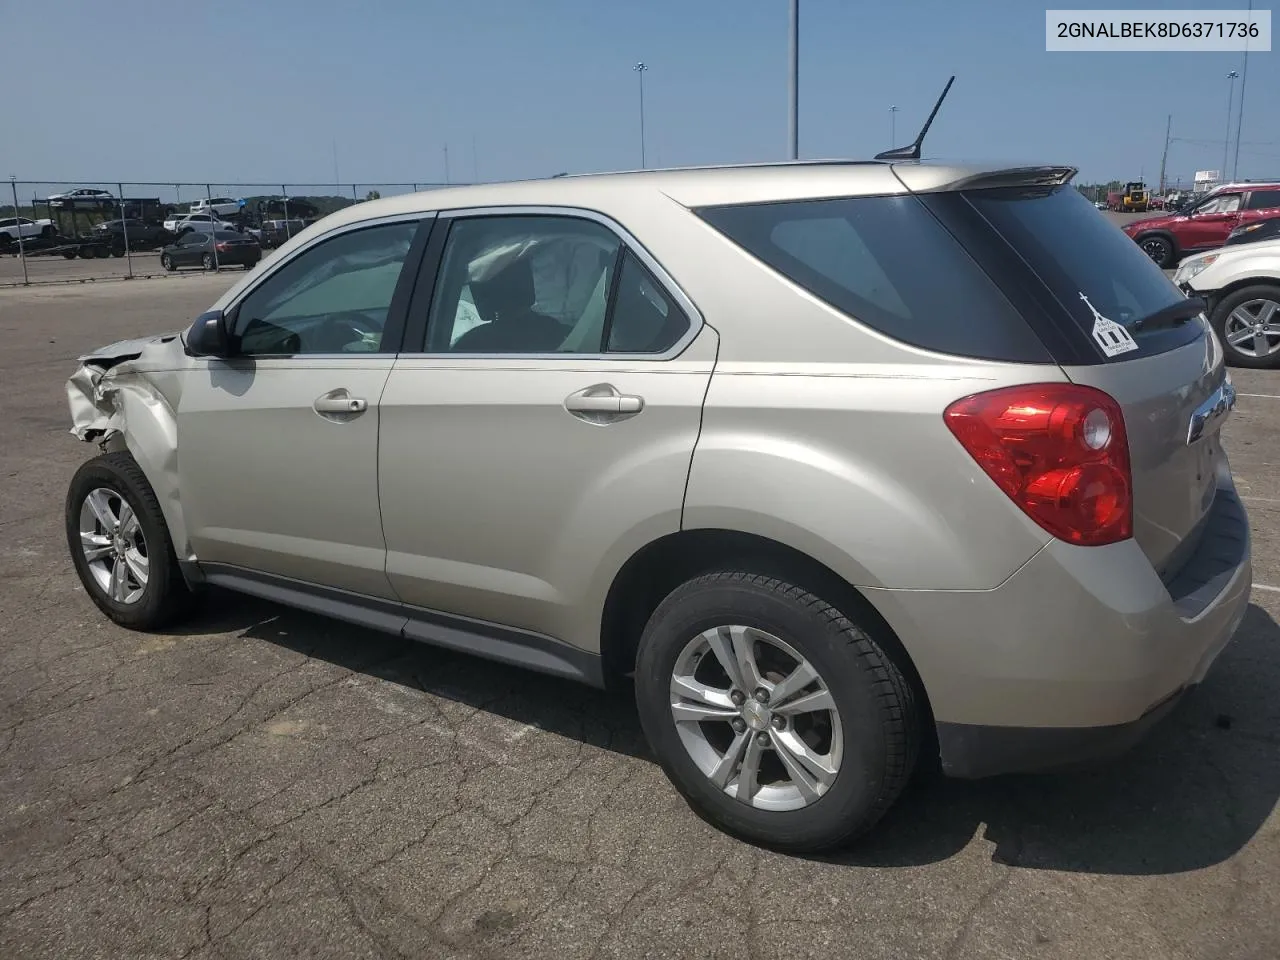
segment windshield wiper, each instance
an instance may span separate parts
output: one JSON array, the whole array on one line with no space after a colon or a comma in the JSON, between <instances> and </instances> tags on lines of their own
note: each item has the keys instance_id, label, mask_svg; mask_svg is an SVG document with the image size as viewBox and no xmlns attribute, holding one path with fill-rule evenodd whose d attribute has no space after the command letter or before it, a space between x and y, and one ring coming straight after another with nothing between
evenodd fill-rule
<instances>
[{"instance_id":1,"label":"windshield wiper","mask_svg":"<svg viewBox=\"0 0 1280 960\"><path fill-rule=\"evenodd\" d=\"M1191 297L1177 302L1154 312L1146 317L1135 322L1133 326L1137 331L1170 327L1180 324L1197 316L1207 310L1207 303L1203 298Z\"/></svg>"}]
</instances>

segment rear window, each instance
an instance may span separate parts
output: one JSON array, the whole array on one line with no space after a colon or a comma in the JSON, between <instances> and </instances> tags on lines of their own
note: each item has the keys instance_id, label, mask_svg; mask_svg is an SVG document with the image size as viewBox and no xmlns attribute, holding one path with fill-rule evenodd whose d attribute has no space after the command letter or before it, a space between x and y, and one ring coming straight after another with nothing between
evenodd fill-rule
<instances>
[{"instance_id":1,"label":"rear window","mask_svg":"<svg viewBox=\"0 0 1280 960\"><path fill-rule=\"evenodd\" d=\"M1186 298L1150 258L1073 187L1067 186L972 191L963 195L1047 287L1060 308L1053 313L1074 327L1093 348L1086 356L1093 362L1121 362L1172 350L1203 337L1204 327L1195 320L1153 329L1142 327L1141 321ZM1124 327L1134 344L1110 355L1094 342L1094 330L1109 320Z\"/></svg>"},{"instance_id":2,"label":"rear window","mask_svg":"<svg viewBox=\"0 0 1280 960\"><path fill-rule=\"evenodd\" d=\"M914 196L848 198L711 207L695 211L701 218L758 259L836 309L894 339L933 351L976 358L1027 363L1052 362L1045 345L968 253Z\"/></svg>"}]
</instances>

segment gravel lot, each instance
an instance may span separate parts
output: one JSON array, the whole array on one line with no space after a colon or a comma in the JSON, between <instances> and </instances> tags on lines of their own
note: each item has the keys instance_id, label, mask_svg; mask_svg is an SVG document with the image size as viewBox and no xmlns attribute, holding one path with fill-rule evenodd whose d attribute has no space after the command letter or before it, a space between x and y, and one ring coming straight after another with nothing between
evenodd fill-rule
<instances>
[{"instance_id":1,"label":"gravel lot","mask_svg":"<svg viewBox=\"0 0 1280 960\"><path fill-rule=\"evenodd\" d=\"M1273 960L1280 955L1280 643L1280 482L1280 375L1236 370L1241 405L1227 427L1227 445L1254 524L1256 593L1243 627L1204 685L1138 749L1113 765L1084 774L916 786L867 844L835 860L804 860L760 851L719 834L691 815L646 754L631 703L585 689L224 594L211 596L206 613L177 635L138 635L111 626L84 596L67 557L61 526L65 481L92 449L71 438L63 386L78 353L118 339L179 328L240 276L233 270L221 276L0 290L0 370L12 405L0 426L4 548L0 555L0 958L632 958L956 958Z\"/></svg>"}]
</instances>

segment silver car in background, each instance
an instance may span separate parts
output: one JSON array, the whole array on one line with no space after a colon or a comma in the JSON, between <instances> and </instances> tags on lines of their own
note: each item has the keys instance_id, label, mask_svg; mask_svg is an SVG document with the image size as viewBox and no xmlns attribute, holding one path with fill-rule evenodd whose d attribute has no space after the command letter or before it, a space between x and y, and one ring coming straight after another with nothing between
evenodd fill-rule
<instances>
[{"instance_id":1,"label":"silver car in background","mask_svg":"<svg viewBox=\"0 0 1280 960\"><path fill-rule=\"evenodd\" d=\"M116 623L151 631L192 613L192 599L208 585L264 597L352 623L602 686L633 690L645 734L668 777L699 814L738 836L785 850L814 851L844 845L874 825L922 763L962 778L1045 768L1110 754L1129 745L1204 676L1243 618L1251 585L1249 528L1219 437L1235 396L1200 301L1187 298L1071 185L1071 167L973 167L913 162L811 163L645 172L445 189L362 203L326 217L290 240L180 334L119 344L86 357L67 385L75 435L104 449L71 478L65 520L72 559L90 597Z\"/></svg>"}]
</instances>

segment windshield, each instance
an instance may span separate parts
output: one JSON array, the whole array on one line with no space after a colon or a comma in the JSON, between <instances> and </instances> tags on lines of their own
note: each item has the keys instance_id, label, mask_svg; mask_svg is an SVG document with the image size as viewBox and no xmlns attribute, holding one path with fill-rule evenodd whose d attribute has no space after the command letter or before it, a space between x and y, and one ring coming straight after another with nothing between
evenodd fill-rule
<instances>
[{"instance_id":1,"label":"windshield","mask_svg":"<svg viewBox=\"0 0 1280 960\"><path fill-rule=\"evenodd\" d=\"M1099 362L1129 360L1174 349L1203 335L1203 324L1194 321L1145 329L1138 322L1186 300L1182 293L1151 259L1074 188L1067 185L1052 188L968 191L966 198L1048 287L1061 310L1093 344ZM1119 324L1124 330L1108 338L1109 323Z\"/></svg>"}]
</instances>

